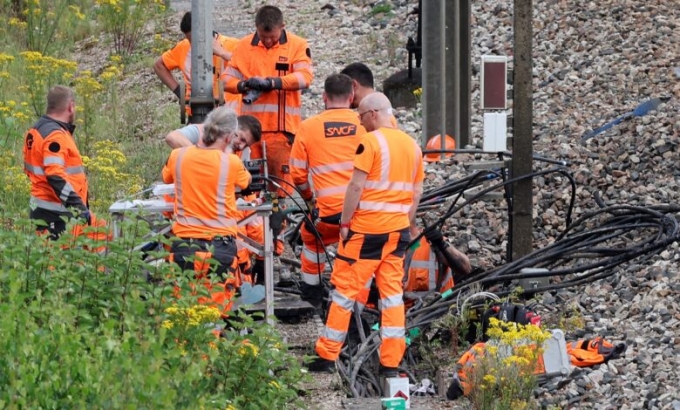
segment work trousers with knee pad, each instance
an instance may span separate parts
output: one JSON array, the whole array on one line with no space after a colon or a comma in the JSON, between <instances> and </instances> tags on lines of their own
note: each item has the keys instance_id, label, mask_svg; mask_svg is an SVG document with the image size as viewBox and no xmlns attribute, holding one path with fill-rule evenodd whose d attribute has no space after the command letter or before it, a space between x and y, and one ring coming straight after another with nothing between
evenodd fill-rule
<instances>
[{"instance_id":1,"label":"work trousers with knee pad","mask_svg":"<svg viewBox=\"0 0 680 410\"><path fill-rule=\"evenodd\" d=\"M401 361L405 350L405 317L402 286L404 253L410 240L408 228L399 231L382 234L363 234L350 231L347 239L340 242L331 279L334 289L331 295L331 304L325 328L316 345L316 351L320 357L330 360L337 360L345 339L356 300L374 273L381 304L381 324L380 331L382 342L380 348L380 363L386 367L397 367Z\"/></svg>"},{"instance_id":2,"label":"work trousers with knee pad","mask_svg":"<svg viewBox=\"0 0 680 410\"><path fill-rule=\"evenodd\" d=\"M221 237L210 240L198 239L179 239L172 242L170 259L178 264L182 270L194 270L195 278L200 280L210 295L210 298L198 298L199 303L217 307L224 317L231 308L232 299L240 284L239 278L232 273L238 268L236 259L237 249L234 237ZM209 278L214 274L220 279L216 282ZM175 295L179 297L179 289L175 288Z\"/></svg>"}]
</instances>

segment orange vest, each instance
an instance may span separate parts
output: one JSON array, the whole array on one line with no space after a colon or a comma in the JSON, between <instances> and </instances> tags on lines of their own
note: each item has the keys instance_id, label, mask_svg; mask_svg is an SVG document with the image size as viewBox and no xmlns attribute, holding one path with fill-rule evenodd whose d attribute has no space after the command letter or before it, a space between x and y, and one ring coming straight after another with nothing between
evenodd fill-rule
<instances>
[{"instance_id":1,"label":"orange vest","mask_svg":"<svg viewBox=\"0 0 680 410\"><path fill-rule=\"evenodd\" d=\"M360 123L354 110L347 109L329 109L320 114L303 121L300 126L291 150L290 161L291 176L295 184L302 192L303 198L309 199L311 195L311 188L308 180L310 172L320 217L335 215L342 211L344 196L353 171L353 161L360 138L366 131Z\"/></svg>"},{"instance_id":2,"label":"orange vest","mask_svg":"<svg viewBox=\"0 0 680 410\"><path fill-rule=\"evenodd\" d=\"M164 183L175 183L175 220L172 230L176 236L182 238L211 239L217 236L237 236L237 212L235 198L235 187L246 188L250 180L250 175L238 157L215 149L209 149L192 146L173 150L162 172Z\"/></svg>"},{"instance_id":3,"label":"orange vest","mask_svg":"<svg viewBox=\"0 0 680 410\"><path fill-rule=\"evenodd\" d=\"M170 50L163 53L161 57L166 68L171 71L177 69L181 71L183 79L185 83L185 97L188 101L191 96L191 44L188 39L183 39ZM218 81L226 64L222 58L213 55L213 95L218 99ZM224 36L220 34L218 38L222 47L228 51L233 52L239 39ZM240 95L229 93L225 91L224 95L225 103L237 112L240 104Z\"/></svg>"},{"instance_id":4,"label":"orange vest","mask_svg":"<svg viewBox=\"0 0 680 410\"><path fill-rule=\"evenodd\" d=\"M411 255L410 262L407 267L407 271L405 291L415 292L426 291L437 291L441 293L453 288L454 284L450 268L446 269L445 276L441 281L441 287L437 290L437 284L439 280L439 263L435 253L428 241L424 238L420 238L419 247L412 251L410 249L407 253Z\"/></svg>"},{"instance_id":5,"label":"orange vest","mask_svg":"<svg viewBox=\"0 0 680 410\"><path fill-rule=\"evenodd\" d=\"M85 210L88 196L88 184L81 156L72 136L73 126L53 119L48 116L42 116L25 135L25 141L23 149L24 161L24 170L31 182L31 193L30 204L32 208L39 208L59 214L70 214L69 207Z\"/></svg>"},{"instance_id":6,"label":"orange vest","mask_svg":"<svg viewBox=\"0 0 680 410\"><path fill-rule=\"evenodd\" d=\"M422 182L424 178L421 150L413 138L398 129L381 128L364 135L356 152L354 167L368 174L358 207L351 220L351 229L356 232L377 234L397 231L409 227L408 213L412 205L415 185Z\"/></svg>"},{"instance_id":7,"label":"orange vest","mask_svg":"<svg viewBox=\"0 0 680 410\"><path fill-rule=\"evenodd\" d=\"M301 90L309 87L313 79L313 74L311 54L307 41L283 30L278 43L270 49L265 48L260 41L256 33L247 36L241 39L236 46L232 58L222 76L227 92L238 93L237 87L239 82L254 77L267 77L280 78L282 89L265 92L251 105L242 104L241 113L255 116L261 123L263 132L288 132L295 135L301 120Z\"/></svg>"}]
</instances>

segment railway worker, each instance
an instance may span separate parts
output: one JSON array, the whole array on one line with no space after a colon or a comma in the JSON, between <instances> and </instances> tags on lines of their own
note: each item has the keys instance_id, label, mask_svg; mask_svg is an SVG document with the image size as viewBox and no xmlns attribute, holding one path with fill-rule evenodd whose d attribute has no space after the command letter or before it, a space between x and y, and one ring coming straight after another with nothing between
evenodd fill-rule
<instances>
[{"instance_id":1,"label":"railway worker","mask_svg":"<svg viewBox=\"0 0 680 410\"><path fill-rule=\"evenodd\" d=\"M163 53L155 62L153 68L160 80L179 98L184 98L188 100L191 96L191 12L186 12L183 17L180 24L180 30L186 36L171 49ZM212 45L214 74L213 78L215 98L218 98L218 80L227 62L231 59L233 50L238 40L215 32ZM224 92L225 105L236 111L239 109L240 99L239 95ZM173 70L180 70L185 84L185 95L180 97L180 86L173 75Z\"/></svg>"},{"instance_id":2,"label":"railway worker","mask_svg":"<svg viewBox=\"0 0 680 410\"><path fill-rule=\"evenodd\" d=\"M374 77L372 72L368 66L360 62L356 62L348 65L341 71L341 73L349 76L352 80L354 94L354 98L351 103L351 107L356 109L364 98L368 95L375 92L374 85ZM392 115L392 126L395 128L399 127L396 118Z\"/></svg>"},{"instance_id":3,"label":"railway worker","mask_svg":"<svg viewBox=\"0 0 680 410\"><path fill-rule=\"evenodd\" d=\"M319 308L324 294L320 279L326 263L325 246L338 243L340 215L342 211L343 201L352 173L354 156L361 137L365 132L356 114L350 107L353 95L351 78L343 74L333 74L326 78L322 97L326 108L324 112L303 121L300 126L293 145L290 160L291 175L294 183L308 205L309 210L318 209L318 220L313 228L304 223L300 230L303 243L303 250L301 255L302 297ZM313 230L319 233L319 240ZM310 175L312 182L311 187L309 181Z\"/></svg>"},{"instance_id":4,"label":"railway worker","mask_svg":"<svg viewBox=\"0 0 680 410\"><path fill-rule=\"evenodd\" d=\"M236 207L235 192L236 188L246 189L250 183L251 177L240 159L229 151L229 141L238 130L237 113L226 107L219 107L208 115L205 121L201 147L197 146L183 147L172 151L162 171L163 182L175 184L175 220L171 230L177 238L171 245L172 259L184 270L195 270L197 279L201 279L212 296L212 301L223 313L230 309L230 300L239 282L230 274L237 252L236 242L238 212ZM212 275L217 275L217 284L208 279ZM216 262L213 266L207 261L211 258Z\"/></svg>"},{"instance_id":5,"label":"railway worker","mask_svg":"<svg viewBox=\"0 0 680 410\"><path fill-rule=\"evenodd\" d=\"M58 85L48 90L46 113L28 131L25 136L23 151L24 161L24 171L31 181L30 218L37 223L37 232L48 233L51 239L56 239L64 232L66 225L63 217L78 217L89 224L92 217L88 207L88 182L83 162L74 138L76 108L74 94L70 88Z\"/></svg>"},{"instance_id":6,"label":"railway worker","mask_svg":"<svg viewBox=\"0 0 680 410\"><path fill-rule=\"evenodd\" d=\"M340 224L340 241L331 281L335 288L331 295L331 305L325 327L316 344L317 358L308 365L309 371L329 371L338 357L344 343L355 302L365 283L370 279L374 272L382 306L381 319L380 373L386 377L395 377L405 349L405 317L402 286L404 253L410 240L409 226L414 225L415 213L422 194L423 168L422 154L418 145L411 137L392 126L392 106L384 94L377 92L364 97L359 106L359 119L368 132L362 138L356 152L354 170L345 197Z\"/></svg>"},{"instance_id":7,"label":"railway worker","mask_svg":"<svg viewBox=\"0 0 680 410\"><path fill-rule=\"evenodd\" d=\"M301 120L301 90L310 87L313 77L311 54L307 41L287 31L281 9L266 4L258 10L255 17L256 32L240 39L234 50L233 56L222 76L228 92L244 94L251 97L253 93L261 93L259 97L242 104L240 113L253 115L261 121L263 134L262 139L266 144L269 175L291 182L288 168L292 144ZM262 158L261 144L255 144L252 149L252 159ZM287 193L292 193L292 188L281 184ZM286 194L279 189L279 197L283 198Z\"/></svg>"},{"instance_id":8,"label":"railway worker","mask_svg":"<svg viewBox=\"0 0 680 410\"><path fill-rule=\"evenodd\" d=\"M262 133L260 122L255 117L248 115L240 115L238 118L238 124L239 128L236 134L230 139L229 144L233 153L244 159L249 159L247 148L260 141ZM203 124L190 124L172 131L166 135L165 141L172 149L196 145L202 146L201 140L203 133Z\"/></svg>"}]
</instances>

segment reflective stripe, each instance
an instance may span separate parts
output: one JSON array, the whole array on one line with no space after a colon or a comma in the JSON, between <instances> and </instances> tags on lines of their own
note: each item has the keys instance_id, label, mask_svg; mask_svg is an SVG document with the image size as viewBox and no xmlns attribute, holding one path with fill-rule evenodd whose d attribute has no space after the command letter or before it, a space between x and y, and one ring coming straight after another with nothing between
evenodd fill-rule
<instances>
[{"instance_id":1,"label":"reflective stripe","mask_svg":"<svg viewBox=\"0 0 680 410\"><path fill-rule=\"evenodd\" d=\"M365 182L365 188L371 189L388 190L400 191L413 192L414 188L414 183L400 182L378 181L369 181L371 180Z\"/></svg>"},{"instance_id":2,"label":"reflective stripe","mask_svg":"<svg viewBox=\"0 0 680 410\"><path fill-rule=\"evenodd\" d=\"M178 215L176 219L180 224L195 226L195 227L202 226L213 228L233 227L237 226L237 222L231 218L205 219L198 218L194 217L190 217L183 215Z\"/></svg>"},{"instance_id":3,"label":"reflective stripe","mask_svg":"<svg viewBox=\"0 0 680 410\"><path fill-rule=\"evenodd\" d=\"M238 108L238 102L234 101L229 101L224 103L224 106L234 110L236 111Z\"/></svg>"},{"instance_id":4,"label":"reflective stripe","mask_svg":"<svg viewBox=\"0 0 680 410\"><path fill-rule=\"evenodd\" d=\"M348 185L341 185L343 186L338 186L330 187L322 189L316 191L316 195L318 199L323 197L341 194L345 193L347 191Z\"/></svg>"},{"instance_id":5,"label":"reflective stripe","mask_svg":"<svg viewBox=\"0 0 680 410\"><path fill-rule=\"evenodd\" d=\"M355 302L349 299L340 293L336 290L333 290L331 297L332 302L339 306L339 307L348 311L352 311Z\"/></svg>"},{"instance_id":6,"label":"reflective stripe","mask_svg":"<svg viewBox=\"0 0 680 410\"><path fill-rule=\"evenodd\" d=\"M310 168L310 172L314 175L317 175L334 172L343 171L353 170L354 166L353 161L347 161L345 162L337 163L320 165L316 166Z\"/></svg>"},{"instance_id":7,"label":"reflective stripe","mask_svg":"<svg viewBox=\"0 0 680 410\"><path fill-rule=\"evenodd\" d=\"M293 64L293 70L297 71L301 71L303 69L311 69L311 65L309 63L305 62L300 62Z\"/></svg>"},{"instance_id":8,"label":"reflective stripe","mask_svg":"<svg viewBox=\"0 0 680 410\"><path fill-rule=\"evenodd\" d=\"M244 103L241 108L242 113L279 113L279 104L259 104L256 102L249 105ZM291 106L285 106L285 111L286 115L291 115L300 116L300 108Z\"/></svg>"},{"instance_id":9,"label":"reflective stripe","mask_svg":"<svg viewBox=\"0 0 680 410\"><path fill-rule=\"evenodd\" d=\"M295 71L294 75L297 79L299 84L299 88L307 88L308 86L305 77L302 73L296 72Z\"/></svg>"},{"instance_id":10,"label":"reflective stripe","mask_svg":"<svg viewBox=\"0 0 680 410\"><path fill-rule=\"evenodd\" d=\"M71 167L67 167L65 168L66 174L72 175L84 173L84 167L82 166L75 166Z\"/></svg>"},{"instance_id":11,"label":"reflective stripe","mask_svg":"<svg viewBox=\"0 0 680 410\"><path fill-rule=\"evenodd\" d=\"M437 264L436 256L434 252L430 247L429 258L427 261L417 260L412 260L409 267L411 269L428 269L428 287L429 291L436 290ZM445 281L441 282L445 284Z\"/></svg>"},{"instance_id":12,"label":"reflective stripe","mask_svg":"<svg viewBox=\"0 0 680 410\"><path fill-rule=\"evenodd\" d=\"M310 189L310 184L307 182L304 183L299 185L296 185L298 189L302 191Z\"/></svg>"},{"instance_id":13,"label":"reflective stripe","mask_svg":"<svg viewBox=\"0 0 680 410\"><path fill-rule=\"evenodd\" d=\"M382 339L389 338L404 338L405 336L405 328L403 327L389 327L381 326L380 330L381 336Z\"/></svg>"},{"instance_id":14,"label":"reflective stripe","mask_svg":"<svg viewBox=\"0 0 680 410\"><path fill-rule=\"evenodd\" d=\"M41 167L32 165L24 161L24 170L32 173L35 175L45 175L44 169ZM66 167L65 170L66 174L71 175L75 175L84 173L84 166L73 166L71 167ZM63 165L63 161L49 160L56 157L47 157L42 165L51 165L55 164L59 165Z\"/></svg>"},{"instance_id":15,"label":"reflective stripe","mask_svg":"<svg viewBox=\"0 0 680 410\"><path fill-rule=\"evenodd\" d=\"M24 169L25 171L33 173L35 175L45 175L42 167L32 165L26 162L24 162Z\"/></svg>"},{"instance_id":16,"label":"reflective stripe","mask_svg":"<svg viewBox=\"0 0 680 410\"><path fill-rule=\"evenodd\" d=\"M303 280L306 284L313 285L319 285L320 283L320 275L316 274L307 273L303 271L301 271L301 275Z\"/></svg>"},{"instance_id":17,"label":"reflective stripe","mask_svg":"<svg viewBox=\"0 0 680 410\"><path fill-rule=\"evenodd\" d=\"M358 302L356 302L354 308L357 313L361 314L365 308L365 304Z\"/></svg>"},{"instance_id":18,"label":"reflective stripe","mask_svg":"<svg viewBox=\"0 0 680 410\"><path fill-rule=\"evenodd\" d=\"M381 300L382 308L385 309L396 307L403 305L403 294L399 294L393 295L386 298L382 298Z\"/></svg>"},{"instance_id":19,"label":"reflective stripe","mask_svg":"<svg viewBox=\"0 0 680 410\"><path fill-rule=\"evenodd\" d=\"M293 158L290 158L289 163L290 161L290 165L297 167L306 169L308 166L308 165L307 161Z\"/></svg>"},{"instance_id":20,"label":"reflective stripe","mask_svg":"<svg viewBox=\"0 0 680 410\"><path fill-rule=\"evenodd\" d=\"M330 327L326 326L323 331L321 335L321 337L340 343L343 343L346 337L347 333L348 332L344 332L329 328Z\"/></svg>"},{"instance_id":21,"label":"reflective stripe","mask_svg":"<svg viewBox=\"0 0 680 410\"><path fill-rule=\"evenodd\" d=\"M305 246L303 246L302 252L305 258L312 262L319 264L320 263L325 263L327 260L325 253L317 253L310 249Z\"/></svg>"},{"instance_id":22,"label":"reflective stripe","mask_svg":"<svg viewBox=\"0 0 680 410\"><path fill-rule=\"evenodd\" d=\"M412 205L400 204L388 203L382 202L360 201L359 205L359 209L364 210L368 210L390 212L395 212L408 213Z\"/></svg>"},{"instance_id":23,"label":"reflective stripe","mask_svg":"<svg viewBox=\"0 0 680 410\"><path fill-rule=\"evenodd\" d=\"M60 195L59 193L59 198L63 201L61 202L66 202L71 194L75 192L71 184L67 182L62 189Z\"/></svg>"},{"instance_id":24,"label":"reflective stripe","mask_svg":"<svg viewBox=\"0 0 680 410\"><path fill-rule=\"evenodd\" d=\"M64 165L64 159L60 157L56 157L50 156L52 157L45 157L43 161L43 166L52 165L54 164L59 165Z\"/></svg>"},{"instance_id":25,"label":"reflective stripe","mask_svg":"<svg viewBox=\"0 0 680 410\"><path fill-rule=\"evenodd\" d=\"M216 213L213 218L199 218L186 215L186 210L184 206L183 189L183 181L181 169L181 165L187 150L192 147L183 147L179 152L175 168L176 178L175 186L177 191L176 199L177 207L176 219L178 223L197 227L202 226L213 228L233 227L237 226L237 221L226 216L227 185L229 165L229 161L221 161L218 178L218 183L216 195Z\"/></svg>"},{"instance_id":26,"label":"reflective stripe","mask_svg":"<svg viewBox=\"0 0 680 410\"><path fill-rule=\"evenodd\" d=\"M380 181L385 182L389 182L390 160L390 156L389 147L385 137L379 130L375 130L374 134L378 143L380 147L381 155L381 174Z\"/></svg>"},{"instance_id":27,"label":"reflective stripe","mask_svg":"<svg viewBox=\"0 0 680 410\"><path fill-rule=\"evenodd\" d=\"M57 204L57 203L45 200L32 196L31 195L29 201L29 205L32 209L37 207L43 209L58 212L67 213L70 211L61 203Z\"/></svg>"},{"instance_id":28,"label":"reflective stripe","mask_svg":"<svg viewBox=\"0 0 680 410\"><path fill-rule=\"evenodd\" d=\"M238 70L231 66L228 66L226 71L225 72L227 76L230 76L238 79L239 80L244 80L244 77L242 73Z\"/></svg>"}]
</instances>

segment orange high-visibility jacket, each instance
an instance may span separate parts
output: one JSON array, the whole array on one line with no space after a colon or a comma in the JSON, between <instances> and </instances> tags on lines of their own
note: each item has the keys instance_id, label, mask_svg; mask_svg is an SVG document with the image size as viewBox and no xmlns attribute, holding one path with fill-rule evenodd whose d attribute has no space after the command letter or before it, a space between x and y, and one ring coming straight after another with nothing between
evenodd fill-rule
<instances>
[{"instance_id":1,"label":"orange high-visibility jacket","mask_svg":"<svg viewBox=\"0 0 680 410\"><path fill-rule=\"evenodd\" d=\"M82 210L87 210L88 184L81 156L72 136L74 126L51 118L47 116L42 116L25 135L25 143L23 148L24 160L24 170L31 182L31 193L30 204L32 208L39 208L59 214L71 214L67 208L73 207Z\"/></svg>"},{"instance_id":2,"label":"orange high-visibility jacket","mask_svg":"<svg viewBox=\"0 0 680 410\"><path fill-rule=\"evenodd\" d=\"M188 100L191 96L191 44L187 38L179 42L170 50L163 53L161 57L166 68L171 71L177 69L181 71L183 79L185 83L185 98ZM218 95L218 81L227 64L221 57L213 56L213 94L217 99ZM222 47L228 51L233 52L238 41L238 39L219 34L218 39ZM241 95L224 92L225 104L237 111L240 104Z\"/></svg>"},{"instance_id":3,"label":"orange high-visibility jacket","mask_svg":"<svg viewBox=\"0 0 680 410\"><path fill-rule=\"evenodd\" d=\"M450 289L454 286L451 270L448 267L444 273L445 277L441 281L441 286L437 290L437 285L439 281L439 263L435 253L429 243L425 238L421 238L418 247L414 250L408 250L406 259L411 263L405 262L405 268L407 269L405 290L413 292L428 291L433 291L444 292Z\"/></svg>"},{"instance_id":4,"label":"orange high-visibility jacket","mask_svg":"<svg viewBox=\"0 0 680 410\"><path fill-rule=\"evenodd\" d=\"M265 48L256 32L241 39L236 46L232 58L222 76L227 92L238 93L238 83L252 77L275 78L276 89L263 93L252 105L242 104L241 113L255 116L260 120L263 132L286 132L295 134L301 121L301 90L309 87L313 79L313 71L310 50L306 40L283 30L278 43L270 49Z\"/></svg>"},{"instance_id":5,"label":"orange high-visibility jacket","mask_svg":"<svg viewBox=\"0 0 680 410\"><path fill-rule=\"evenodd\" d=\"M162 171L164 183L175 183L175 220L172 230L176 236L182 238L211 239L217 236L237 236L237 212L235 199L235 188L239 187L243 189L247 187L251 177L241 161L236 155L228 154L216 149L209 149L192 146L173 150Z\"/></svg>"},{"instance_id":6,"label":"orange high-visibility jacket","mask_svg":"<svg viewBox=\"0 0 680 410\"><path fill-rule=\"evenodd\" d=\"M330 109L303 121L298 129L290 157L290 169L293 182L301 191L304 199L310 199L312 194L308 178L310 173L319 211L321 217L330 216L342 212L343 201L347 187L353 171L353 161L360 138L366 131L360 123L354 110L347 109Z\"/></svg>"},{"instance_id":7,"label":"orange high-visibility jacket","mask_svg":"<svg viewBox=\"0 0 680 410\"><path fill-rule=\"evenodd\" d=\"M397 129L383 127L364 135L357 149L353 167L368 174L358 207L351 220L351 229L356 232L365 233L383 233L392 232L407 228L410 224L408 214L412 205L416 184L422 183L424 176L421 150L413 138Z\"/></svg>"}]
</instances>

